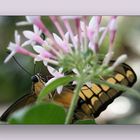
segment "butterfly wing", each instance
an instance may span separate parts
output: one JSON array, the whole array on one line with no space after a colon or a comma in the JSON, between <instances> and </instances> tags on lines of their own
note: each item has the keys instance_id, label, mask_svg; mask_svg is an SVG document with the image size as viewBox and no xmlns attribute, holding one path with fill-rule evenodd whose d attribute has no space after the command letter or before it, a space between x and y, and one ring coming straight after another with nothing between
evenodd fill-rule
<instances>
[{"instance_id":1,"label":"butterfly wing","mask_svg":"<svg viewBox=\"0 0 140 140\"><path fill-rule=\"evenodd\" d=\"M8 118L10 114L19 109L27 105L32 104L36 101L37 97L36 94L27 94L23 96L17 100L4 112L0 118L1 121L7 121Z\"/></svg>"},{"instance_id":2,"label":"butterfly wing","mask_svg":"<svg viewBox=\"0 0 140 140\"><path fill-rule=\"evenodd\" d=\"M73 117L73 121L80 119L89 119L98 117L102 111L104 111L110 103L112 103L115 98L121 95L122 91L114 89L106 85L100 84L102 85L94 84L93 85L90 89L87 85L83 86L79 95L79 100ZM106 77L104 77L101 79L111 83L112 84L117 84L124 85L129 87L133 86L133 85L136 81L137 80L136 75L132 68L126 64L124 63L123 63L115 69L113 75ZM56 102L63 105L64 107L68 108L70 105L73 94L73 90L71 89L64 89L61 94L56 94L53 99ZM110 62L113 63L113 62L114 61Z\"/></svg>"},{"instance_id":3,"label":"butterfly wing","mask_svg":"<svg viewBox=\"0 0 140 140\"><path fill-rule=\"evenodd\" d=\"M89 116L93 115L94 117L95 118L99 116L101 112L105 110L110 103L112 103L115 98L119 96L124 92L110 87L106 85L100 84L102 85L94 84L93 85L90 89L88 86L83 86L83 87L79 95L80 97L78 104L78 108L76 108L83 111L81 112L83 112ZM136 81L137 80L136 75L132 68L126 64L124 63L123 63L115 69L113 75L108 77L103 77L105 78L103 79L112 84L118 84L130 87L134 86L133 85Z\"/></svg>"},{"instance_id":4,"label":"butterfly wing","mask_svg":"<svg viewBox=\"0 0 140 140\"><path fill-rule=\"evenodd\" d=\"M71 89L65 88L64 89L61 94L58 94L56 93L53 98L53 101L59 104L64 106L65 108L69 108L72 98L73 94L73 91Z\"/></svg>"}]
</instances>

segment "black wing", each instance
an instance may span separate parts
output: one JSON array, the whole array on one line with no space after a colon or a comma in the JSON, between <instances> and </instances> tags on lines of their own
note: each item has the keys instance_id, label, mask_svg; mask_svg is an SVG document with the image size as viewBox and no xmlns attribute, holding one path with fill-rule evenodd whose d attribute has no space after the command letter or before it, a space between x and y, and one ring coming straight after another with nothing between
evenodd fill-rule
<instances>
[{"instance_id":1,"label":"black wing","mask_svg":"<svg viewBox=\"0 0 140 140\"><path fill-rule=\"evenodd\" d=\"M80 111L84 113L85 114L90 117L90 116L94 116L94 118L98 117L102 111L104 111L110 103L112 103L116 97L120 96L123 92L124 91L117 90L106 85L100 84L101 85L95 84L93 84L92 88L90 88L87 86L83 86L83 87L80 93L80 98L77 107L76 112ZM124 85L130 87L132 87L135 82L136 82L137 78L135 73L131 67L124 63L123 63L115 69L113 75L111 76L105 77L103 78L104 80L109 82L113 84L117 84Z\"/></svg>"},{"instance_id":2,"label":"black wing","mask_svg":"<svg viewBox=\"0 0 140 140\"><path fill-rule=\"evenodd\" d=\"M34 103L36 101L37 97L35 94L27 94L23 96L17 100L3 113L0 118L1 121L7 121L7 117L8 118L10 114L19 109L27 105Z\"/></svg>"}]
</instances>

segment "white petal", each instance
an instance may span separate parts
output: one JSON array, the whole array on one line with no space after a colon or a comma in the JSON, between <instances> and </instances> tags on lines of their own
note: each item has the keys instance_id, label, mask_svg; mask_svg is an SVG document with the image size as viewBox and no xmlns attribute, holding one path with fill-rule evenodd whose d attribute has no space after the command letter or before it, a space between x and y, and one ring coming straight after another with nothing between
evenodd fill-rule
<instances>
[{"instance_id":1,"label":"white petal","mask_svg":"<svg viewBox=\"0 0 140 140\"><path fill-rule=\"evenodd\" d=\"M96 52L96 50L94 45L90 40L89 44L89 48L94 52Z\"/></svg>"},{"instance_id":2,"label":"white petal","mask_svg":"<svg viewBox=\"0 0 140 140\"><path fill-rule=\"evenodd\" d=\"M34 33L31 31L23 31L24 36L27 38L32 40L35 34L36 33Z\"/></svg>"},{"instance_id":3,"label":"white petal","mask_svg":"<svg viewBox=\"0 0 140 140\"><path fill-rule=\"evenodd\" d=\"M85 23L81 21L80 22L80 26L82 31L86 30L85 29Z\"/></svg>"},{"instance_id":4,"label":"white petal","mask_svg":"<svg viewBox=\"0 0 140 140\"><path fill-rule=\"evenodd\" d=\"M21 22L16 22L16 26L21 26L30 25L32 24L26 21L19 21Z\"/></svg>"},{"instance_id":5,"label":"white petal","mask_svg":"<svg viewBox=\"0 0 140 140\"><path fill-rule=\"evenodd\" d=\"M55 76L54 78L51 78L51 79L46 82L48 83L45 83L45 86L47 86L52 82L57 79L55 78Z\"/></svg>"},{"instance_id":6,"label":"white petal","mask_svg":"<svg viewBox=\"0 0 140 140\"><path fill-rule=\"evenodd\" d=\"M59 71L61 74L63 70L62 66L60 69L59 67Z\"/></svg>"},{"instance_id":7,"label":"white petal","mask_svg":"<svg viewBox=\"0 0 140 140\"><path fill-rule=\"evenodd\" d=\"M72 71L76 74L79 75L79 73L77 69L73 69Z\"/></svg>"},{"instance_id":8,"label":"white petal","mask_svg":"<svg viewBox=\"0 0 140 140\"><path fill-rule=\"evenodd\" d=\"M35 24L33 27L34 31L34 33L40 36L42 32L43 31L39 30L39 29Z\"/></svg>"},{"instance_id":9,"label":"white petal","mask_svg":"<svg viewBox=\"0 0 140 140\"><path fill-rule=\"evenodd\" d=\"M28 40L26 41L20 46L24 47L31 44L32 42L32 40Z\"/></svg>"},{"instance_id":10,"label":"white petal","mask_svg":"<svg viewBox=\"0 0 140 140\"><path fill-rule=\"evenodd\" d=\"M58 45L61 46L63 45L63 41L62 40L59 36L54 33L53 34L54 38Z\"/></svg>"},{"instance_id":11,"label":"white petal","mask_svg":"<svg viewBox=\"0 0 140 140\"><path fill-rule=\"evenodd\" d=\"M37 20L40 19L40 16L26 16L26 20L30 23L35 23L33 22Z\"/></svg>"},{"instance_id":12,"label":"white petal","mask_svg":"<svg viewBox=\"0 0 140 140\"><path fill-rule=\"evenodd\" d=\"M110 70L114 70L117 66L124 62L127 58L127 56L128 55L124 54L120 56L119 56L116 61L115 61L111 67L109 67Z\"/></svg>"},{"instance_id":13,"label":"white petal","mask_svg":"<svg viewBox=\"0 0 140 140\"><path fill-rule=\"evenodd\" d=\"M49 71L51 75L56 76L57 76L58 72L57 70L50 66L47 66L48 70Z\"/></svg>"},{"instance_id":14,"label":"white petal","mask_svg":"<svg viewBox=\"0 0 140 140\"><path fill-rule=\"evenodd\" d=\"M43 64L48 67L48 61L45 61L44 59Z\"/></svg>"},{"instance_id":15,"label":"white petal","mask_svg":"<svg viewBox=\"0 0 140 140\"><path fill-rule=\"evenodd\" d=\"M39 28L35 25L33 25L33 29L35 33L38 33L39 32Z\"/></svg>"},{"instance_id":16,"label":"white petal","mask_svg":"<svg viewBox=\"0 0 140 140\"><path fill-rule=\"evenodd\" d=\"M73 81L72 85L76 85L78 83L75 81Z\"/></svg>"},{"instance_id":17,"label":"white petal","mask_svg":"<svg viewBox=\"0 0 140 140\"><path fill-rule=\"evenodd\" d=\"M86 85L90 88L94 85L90 82L86 82Z\"/></svg>"},{"instance_id":18,"label":"white petal","mask_svg":"<svg viewBox=\"0 0 140 140\"><path fill-rule=\"evenodd\" d=\"M116 17L114 20L114 18L110 21L109 28L111 30L117 30L117 26Z\"/></svg>"},{"instance_id":19,"label":"white petal","mask_svg":"<svg viewBox=\"0 0 140 140\"><path fill-rule=\"evenodd\" d=\"M100 27L99 30L99 32L103 32L106 28L107 27Z\"/></svg>"},{"instance_id":20,"label":"white petal","mask_svg":"<svg viewBox=\"0 0 140 140\"><path fill-rule=\"evenodd\" d=\"M34 60L35 61L42 61L42 57L41 59L40 55L37 55Z\"/></svg>"},{"instance_id":21,"label":"white petal","mask_svg":"<svg viewBox=\"0 0 140 140\"><path fill-rule=\"evenodd\" d=\"M62 91L63 87L64 86L59 86L58 88L57 86L57 91L59 95Z\"/></svg>"},{"instance_id":22,"label":"white petal","mask_svg":"<svg viewBox=\"0 0 140 140\"><path fill-rule=\"evenodd\" d=\"M46 50L42 47L38 45L34 45L36 46L33 46L33 48L37 53L41 53L45 51Z\"/></svg>"},{"instance_id":23,"label":"white petal","mask_svg":"<svg viewBox=\"0 0 140 140\"><path fill-rule=\"evenodd\" d=\"M17 31L16 29L15 34L15 42L16 44L20 44L20 36Z\"/></svg>"},{"instance_id":24,"label":"white petal","mask_svg":"<svg viewBox=\"0 0 140 140\"><path fill-rule=\"evenodd\" d=\"M14 51L12 51L6 58L4 61L4 63L6 63L14 56L16 52Z\"/></svg>"},{"instance_id":25,"label":"white petal","mask_svg":"<svg viewBox=\"0 0 140 140\"><path fill-rule=\"evenodd\" d=\"M94 30L97 23L96 18L97 17L93 16L90 21L89 24L89 28L93 30L93 28Z\"/></svg>"},{"instance_id":26,"label":"white petal","mask_svg":"<svg viewBox=\"0 0 140 140\"><path fill-rule=\"evenodd\" d=\"M8 46L8 49L12 51L16 51L16 44L11 42L10 42Z\"/></svg>"},{"instance_id":27,"label":"white petal","mask_svg":"<svg viewBox=\"0 0 140 140\"><path fill-rule=\"evenodd\" d=\"M65 34L65 38L69 43L69 32L66 32Z\"/></svg>"},{"instance_id":28,"label":"white petal","mask_svg":"<svg viewBox=\"0 0 140 140\"><path fill-rule=\"evenodd\" d=\"M112 51L110 52L108 52L105 56L103 61L103 65L108 65L114 54L114 52Z\"/></svg>"}]
</instances>

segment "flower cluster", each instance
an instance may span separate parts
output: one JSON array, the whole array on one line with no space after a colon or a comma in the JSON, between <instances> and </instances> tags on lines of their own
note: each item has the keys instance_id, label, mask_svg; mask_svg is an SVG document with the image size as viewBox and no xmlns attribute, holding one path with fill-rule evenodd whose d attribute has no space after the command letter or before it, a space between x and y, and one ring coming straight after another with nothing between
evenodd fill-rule
<instances>
[{"instance_id":1,"label":"flower cluster","mask_svg":"<svg viewBox=\"0 0 140 140\"><path fill-rule=\"evenodd\" d=\"M42 61L47 68L50 73L54 78L50 79L46 85L56 79L65 76L65 72L71 72L77 76L77 80L72 83L77 85L77 82L82 80L85 85L91 86L95 78L106 75L122 62L124 62L127 57L126 55L122 55L116 60L112 66L109 66L109 63L112 58L113 54L113 46L116 34L117 26L117 16L111 16L106 26L101 26L103 16L94 16L90 18L90 21L88 16L48 16L58 31L59 35L55 33L51 33L47 27L42 21L40 16L27 16L25 21L17 23L17 25L24 25L33 24L33 31L23 31L23 34L28 40L22 43L20 41L20 35L15 30L15 43L10 42L8 48L11 52L9 56L5 60L7 63L11 57L17 53L33 57L35 61ZM101 57L100 53L100 48L104 40L107 35L109 35L108 52ZM35 52L30 52L27 47L31 46ZM61 93L63 87L58 87L57 92ZM42 39L41 36L42 32L45 36L45 39Z\"/></svg>"}]
</instances>

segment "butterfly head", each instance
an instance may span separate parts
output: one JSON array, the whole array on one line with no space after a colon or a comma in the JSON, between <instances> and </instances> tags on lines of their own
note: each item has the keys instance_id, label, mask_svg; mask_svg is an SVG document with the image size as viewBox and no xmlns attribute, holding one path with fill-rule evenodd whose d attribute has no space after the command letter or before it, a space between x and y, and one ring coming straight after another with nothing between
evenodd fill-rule
<instances>
[{"instance_id":1,"label":"butterfly head","mask_svg":"<svg viewBox=\"0 0 140 140\"><path fill-rule=\"evenodd\" d=\"M45 81L38 72L37 74L32 76L31 79L33 83L33 92L37 95L38 95L45 85Z\"/></svg>"},{"instance_id":2,"label":"butterfly head","mask_svg":"<svg viewBox=\"0 0 140 140\"><path fill-rule=\"evenodd\" d=\"M39 82L40 79L42 79L39 73L37 74L32 76L31 79L33 83L35 83Z\"/></svg>"}]
</instances>

